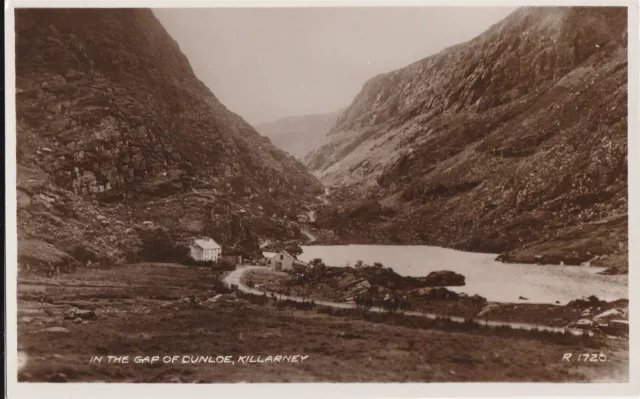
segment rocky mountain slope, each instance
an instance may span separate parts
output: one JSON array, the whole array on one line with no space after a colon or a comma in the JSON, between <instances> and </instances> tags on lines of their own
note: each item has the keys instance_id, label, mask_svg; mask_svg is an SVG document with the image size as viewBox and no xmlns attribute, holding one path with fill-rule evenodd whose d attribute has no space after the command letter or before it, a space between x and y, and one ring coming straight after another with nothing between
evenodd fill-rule
<instances>
[{"instance_id":1,"label":"rocky mountain slope","mask_svg":"<svg viewBox=\"0 0 640 399\"><path fill-rule=\"evenodd\" d=\"M295 223L307 200L322 191L322 187L297 160L275 147L238 116L225 108L202 82L196 78L186 58L149 9L25 9L16 11L16 72L18 211L19 256L21 264L46 265L51 269L92 261L123 261L126 253L136 247L138 228L168 227L177 239L193 234L207 234L220 240L226 249L256 251L260 239L278 240L301 236Z\"/></svg>"},{"instance_id":2,"label":"rocky mountain slope","mask_svg":"<svg viewBox=\"0 0 640 399\"><path fill-rule=\"evenodd\" d=\"M587 261L625 268L627 264L627 17L623 7L571 8L544 7L519 9L471 41L457 45L391 73L380 75L368 81L329 133L330 142L304 160L328 185L341 190L346 206L328 211L318 219L318 228L333 229L344 241L423 243L469 250L501 253L504 261L580 264Z\"/></svg>"},{"instance_id":3,"label":"rocky mountain slope","mask_svg":"<svg viewBox=\"0 0 640 399\"><path fill-rule=\"evenodd\" d=\"M328 133L335 123L343 110L332 113L286 117L273 122L259 124L255 126L257 131L271 140L273 144L297 158L302 159L310 152L320 147L324 144L326 134Z\"/></svg>"}]
</instances>

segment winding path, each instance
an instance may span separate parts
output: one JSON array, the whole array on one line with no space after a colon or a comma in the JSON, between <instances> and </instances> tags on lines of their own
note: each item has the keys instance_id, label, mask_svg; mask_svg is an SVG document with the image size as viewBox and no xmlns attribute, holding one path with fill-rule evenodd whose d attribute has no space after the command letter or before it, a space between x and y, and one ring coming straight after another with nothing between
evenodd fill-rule
<instances>
[{"instance_id":1,"label":"winding path","mask_svg":"<svg viewBox=\"0 0 640 399\"><path fill-rule=\"evenodd\" d=\"M316 241L316 237L308 231L306 229L302 229L300 230L309 240L309 242L313 242Z\"/></svg>"},{"instance_id":2,"label":"winding path","mask_svg":"<svg viewBox=\"0 0 640 399\"><path fill-rule=\"evenodd\" d=\"M241 283L242 276L250 270L265 269L263 266L238 266L238 268L227 275L222 280L229 285L237 285L240 291L256 295L262 295L266 292L268 296L272 292L251 288ZM515 329L531 330L535 329L556 332L565 332L565 327L553 327L536 324L514 322L475 320L483 324L491 326L508 326ZM412 311L408 311L403 314L413 316L424 317L434 319L441 317L446 317L455 322L462 323L465 321L463 317L442 315ZM355 303L340 303L313 299L316 305L327 306L337 308L356 308ZM280 299L287 299L298 302L303 302L303 298L299 297L276 294ZM369 310L375 312L384 312L384 310L378 307L374 307ZM575 335L581 335L583 332L579 330L568 330Z\"/></svg>"}]
</instances>

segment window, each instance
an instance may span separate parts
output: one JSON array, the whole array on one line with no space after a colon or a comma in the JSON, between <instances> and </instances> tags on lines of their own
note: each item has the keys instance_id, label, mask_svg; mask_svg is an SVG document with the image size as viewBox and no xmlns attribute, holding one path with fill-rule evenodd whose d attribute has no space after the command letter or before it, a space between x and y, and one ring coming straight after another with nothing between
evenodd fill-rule
<instances>
[{"instance_id":1,"label":"window","mask_svg":"<svg viewBox=\"0 0 640 399\"><path fill-rule=\"evenodd\" d=\"M283 260L284 259L284 255L281 254L280 256L280 260Z\"/></svg>"}]
</instances>

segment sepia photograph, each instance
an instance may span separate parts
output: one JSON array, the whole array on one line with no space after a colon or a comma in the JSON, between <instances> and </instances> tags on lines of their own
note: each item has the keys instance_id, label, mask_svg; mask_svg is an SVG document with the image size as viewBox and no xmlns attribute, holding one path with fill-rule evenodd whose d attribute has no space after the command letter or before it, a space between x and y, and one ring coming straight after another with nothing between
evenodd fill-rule
<instances>
[{"instance_id":1,"label":"sepia photograph","mask_svg":"<svg viewBox=\"0 0 640 399\"><path fill-rule=\"evenodd\" d=\"M631 102L629 46L638 42L637 27L629 33L632 6L482 6L475 6L226 7L178 8L14 8L13 15L15 110L15 165L6 164L7 173L15 175L15 226L7 225L7 236L15 236L15 257L6 257L6 268L15 269L16 295L16 370L9 377L21 383L138 383L153 384L308 383L630 383L629 210L629 149Z\"/></svg>"}]
</instances>

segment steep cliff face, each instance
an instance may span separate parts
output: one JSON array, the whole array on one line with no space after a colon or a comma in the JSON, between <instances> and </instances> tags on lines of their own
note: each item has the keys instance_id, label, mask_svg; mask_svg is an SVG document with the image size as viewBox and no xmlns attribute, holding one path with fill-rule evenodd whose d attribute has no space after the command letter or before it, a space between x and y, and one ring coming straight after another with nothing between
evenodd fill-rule
<instances>
[{"instance_id":1,"label":"steep cliff face","mask_svg":"<svg viewBox=\"0 0 640 399\"><path fill-rule=\"evenodd\" d=\"M453 47L397 71L375 77L367 83L330 132L331 142L306 158L308 165L319 173L326 184L343 189L349 200L375 199L400 214L392 218L376 218L365 227L353 228L354 223L342 225L342 234L352 237L357 229L370 240L435 244L470 250L505 252L504 260L580 263L604 255L626 264L627 220L627 21L625 8L543 8L521 8L471 41ZM324 220L336 219L335 212Z\"/></svg>"},{"instance_id":2,"label":"steep cliff face","mask_svg":"<svg viewBox=\"0 0 640 399\"><path fill-rule=\"evenodd\" d=\"M325 137L336 122L343 110L332 113L297 116L283 118L274 122L264 123L255 126L257 131L270 139L273 144L292 155L298 159L302 159L310 152L324 145Z\"/></svg>"},{"instance_id":3,"label":"steep cliff face","mask_svg":"<svg viewBox=\"0 0 640 399\"><path fill-rule=\"evenodd\" d=\"M214 233L228 221L239 219L243 232L253 219L267 224L303 206L305 200L321 190L321 186L300 163L262 137L240 117L226 109L202 82L195 77L186 58L149 9L32 9L16 11L16 89L19 196L24 204L19 215L21 240L34 238L59 247L58 237L68 235L69 241L82 240L75 232L90 229L99 239L110 235L118 221L126 227L111 240L112 252L122 253L128 244L134 241L123 231L142 221L164 224L186 233ZM72 226L63 217L58 223L56 237L42 233L52 225L33 213L44 212L58 219L65 212L72 212L74 220L91 220L95 228ZM32 208L39 194L51 199L41 210ZM296 227L283 221L288 235L298 235ZM104 253L106 244L95 242L95 247ZM103 222L93 223L98 215ZM228 206L219 207L220 200ZM52 206L63 203L58 210ZM224 244L234 245L234 239Z\"/></svg>"}]
</instances>

